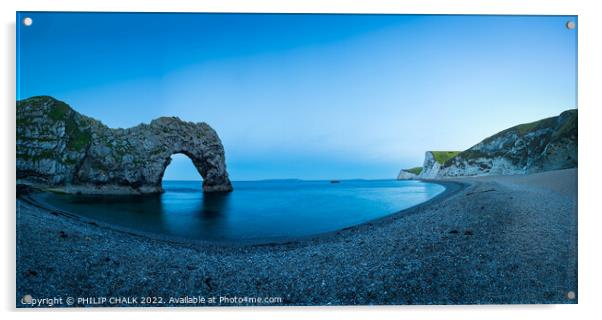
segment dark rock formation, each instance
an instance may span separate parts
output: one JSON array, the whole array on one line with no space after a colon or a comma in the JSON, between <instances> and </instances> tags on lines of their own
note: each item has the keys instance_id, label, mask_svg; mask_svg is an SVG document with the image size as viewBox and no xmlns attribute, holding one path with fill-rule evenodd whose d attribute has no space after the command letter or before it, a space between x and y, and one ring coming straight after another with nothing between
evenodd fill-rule
<instances>
[{"instance_id":1,"label":"dark rock formation","mask_svg":"<svg viewBox=\"0 0 602 320\"><path fill-rule=\"evenodd\" d=\"M57 189L71 193L138 194L162 192L161 181L165 170L173 154L182 153L190 158L203 178L203 188L204 192L231 191L232 187L226 170L224 150L217 133L207 123L198 123L186 122L174 117L164 117L153 120L150 124L143 124L127 129L111 129L94 119L79 114L66 104L51 97L41 96L27 99L17 102L17 178L19 182Z\"/></svg>"},{"instance_id":2,"label":"dark rock formation","mask_svg":"<svg viewBox=\"0 0 602 320\"><path fill-rule=\"evenodd\" d=\"M441 164L437 177L450 176L501 175L523 174L577 167L578 127L577 123L578 111L574 109L563 112L559 115L534 122L515 126L500 132L484 140Z\"/></svg>"}]
</instances>

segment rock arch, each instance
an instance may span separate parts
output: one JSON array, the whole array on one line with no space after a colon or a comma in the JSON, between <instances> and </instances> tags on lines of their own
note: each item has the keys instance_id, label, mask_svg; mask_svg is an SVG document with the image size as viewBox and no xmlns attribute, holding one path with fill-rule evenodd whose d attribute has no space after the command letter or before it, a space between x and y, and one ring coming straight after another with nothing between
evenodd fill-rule
<instances>
[{"instance_id":1,"label":"rock arch","mask_svg":"<svg viewBox=\"0 0 602 320\"><path fill-rule=\"evenodd\" d=\"M194 163L193 158L193 157L185 152L176 152L172 154L171 154L169 158L167 159L166 160L161 177L161 182L165 179L165 175L169 167L172 163L174 159L174 156L178 156L178 155L182 156L192 163L195 168L196 172L202 177L203 177L203 173L202 175L200 168L197 164ZM190 177L192 181L194 177Z\"/></svg>"},{"instance_id":2,"label":"rock arch","mask_svg":"<svg viewBox=\"0 0 602 320\"><path fill-rule=\"evenodd\" d=\"M225 171L225 166L222 170L216 167L216 163L219 166L223 161L219 159L215 159L215 153L213 153L209 156L199 155L186 150L174 150L163 163L162 170L158 183L161 184L166 170L171 163L173 155L182 154L189 158L192 162L197 171L202 178L203 184L203 192L211 192L218 191L227 192L232 190L230 180L224 181L224 174L221 172ZM211 182L206 184L205 181ZM225 178L228 178L226 173Z\"/></svg>"},{"instance_id":3,"label":"rock arch","mask_svg":"<svg viewBox=\"0 0 602 320\"><path fill-rule=\"evenodd\" d=\"M132 194L162 193L161 180L173 154L182 153L189 157L203 178L203 192L227 192L232 190L225 163L225 151L217 134L207 123L196 123L183 121L175 117L162 117L154 120L149 124L142 124L128 129L111 129L94 119L81 115L62 102L50 97L36 97L17 102L17 173L19 181L44 186L60 187L63 191L73 193Z\"/></svg>"}]
</instances>

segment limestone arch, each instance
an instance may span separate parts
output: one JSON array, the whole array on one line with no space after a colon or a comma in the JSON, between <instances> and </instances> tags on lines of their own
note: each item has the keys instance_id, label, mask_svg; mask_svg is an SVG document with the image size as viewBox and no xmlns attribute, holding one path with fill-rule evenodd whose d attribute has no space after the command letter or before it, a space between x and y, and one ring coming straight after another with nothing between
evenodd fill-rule
<instances>
[{"instance_id":1,"label":"limestone arch","mask_svg":"<svg viewBox=\"0 0 602 320\"><path fill-rule=\"evenodd\" d=\"M110 128L99 121L81 114L71 108L68 104L47 96L40 96L18 101L17 106L17 176L22 182L42 187L51 187L67 193L98 194L154 194L162 191L161 184L164 172L173 154L182 153L189 157L203 178L203 192L227 192L233 190L226 168L224 148L218 135L207 123L184 121L176 117L162 117L128 128ZM48 140L48 134L53 136L52 142Z\"/></svg>"},{"instance_id":2,"label":"limestone arch","mask_svg":"<svg viewBox=\"0 0 602 320\"><path fill-rule=\"evenodd\" d=\"M165 179L165 175L170 165L172 165L172 164L174 160L174 156L182 156L179 158L184 158L188 159L195 169L196 173L198 174L201 179L200 182L204 181L205 179L202 172L201 171L201 167L196 164L193 159L193 156L188 152L186 152L176 151L166 158L163 164L163 169L161 173L161 177L160 182L162 183ZM194 180L195 176L194 178L192 175L190 180Z\"/></svg>"},{"instance_id":3,"label":"limestone arch","mask_svg":"<svg viewBox=\"0 0 602 320\"><path fill-rule=\"evenodd\" d=\"M232 191L232 187L227 175L223 175L224 170L218 166L223 163L221 159L216 158L215 154L211 154L196 153L184 148L183 148L170 151L168 156L164 159L160 176L156 184L161 186L166 169L171 164L173 155L181 154L184 155L190 159L202 179L203 192L228 192Z\"/></svg>"}]
</instances>

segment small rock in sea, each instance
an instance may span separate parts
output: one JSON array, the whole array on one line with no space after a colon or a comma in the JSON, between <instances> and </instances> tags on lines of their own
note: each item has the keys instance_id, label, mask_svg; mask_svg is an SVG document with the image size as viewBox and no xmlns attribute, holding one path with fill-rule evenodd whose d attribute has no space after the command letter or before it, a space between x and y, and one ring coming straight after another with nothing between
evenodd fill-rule
<instances>
[{"instance_id":1,"label":"small rock in sea","mask_svg":"<svg viewBox=\"0 0 602 320\"><path fill-rule=\"evenodd\" d=\"M107 262L111 261L110 257L105 257L104 261L105 260Z\"/></svg>"},{"instance_id":2,"label":"small rock in sea","mask_svg":"<svg viewBox=\"0 0 602 320\"><path fill-rule=\"evenodd\" d=\"M449 231L450 234L457 234L458 232L458 230L454 230L456 229Z\"/></svg>"},{"instance_id":3,"label":"small rock in sea","mask_svg":"<svg viewBox=\"0 0 602 320\"><path fill-rule=\"evenodd\" d=\"M60 237L62 238L66 238L68 237L66 233L64 231L60 231L59 234Z\"/></svg>"},{"instance_id":4,"label":"small rock in sea","mask_svg":"<svg viewBox=\"0 0 602 320\"><path fill-rule=\"evenodd\" d=\"M466 231L465 229L464 235L472 236L474 234L472 229L467 229Z\"/></svg>"},{"instance_id":5,"label":"small rock in sea","mask_svg":"<svg viewBox=\"0 0 602 320\"><path fill-rule=\"evenodd\" d=\"M483 206L481 206L481 210L484 210L485 207Z\"/></svg>"}]
</instances>

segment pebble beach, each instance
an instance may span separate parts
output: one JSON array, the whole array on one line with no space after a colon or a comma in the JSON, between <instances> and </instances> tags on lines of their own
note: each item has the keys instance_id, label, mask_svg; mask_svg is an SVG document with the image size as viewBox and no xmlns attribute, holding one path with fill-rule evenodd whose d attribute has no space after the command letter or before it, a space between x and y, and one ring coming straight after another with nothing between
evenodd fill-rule
<instances>
[{"instance_id":1,"label":"pebble beach","mask_svg":"<svg viewBox=\"0 0 602 320\"><path fill-rule=\"evenodd\" d=\"M17 307L30 307L21 300L27 295L36 298L65 297L130 297L139 299L99 303L94 298L55 306L155 306L217 306L251 305L272 306L305 305L490 304L524 304L577 303L577 168L520 176L495 176L434 181L446 185L447 191L430 201L392 215L357 226L309 238L261 245L231 245L163 239L120 229L52 211L23 197L17 197Z\"/></svg>"}]
</instances>

